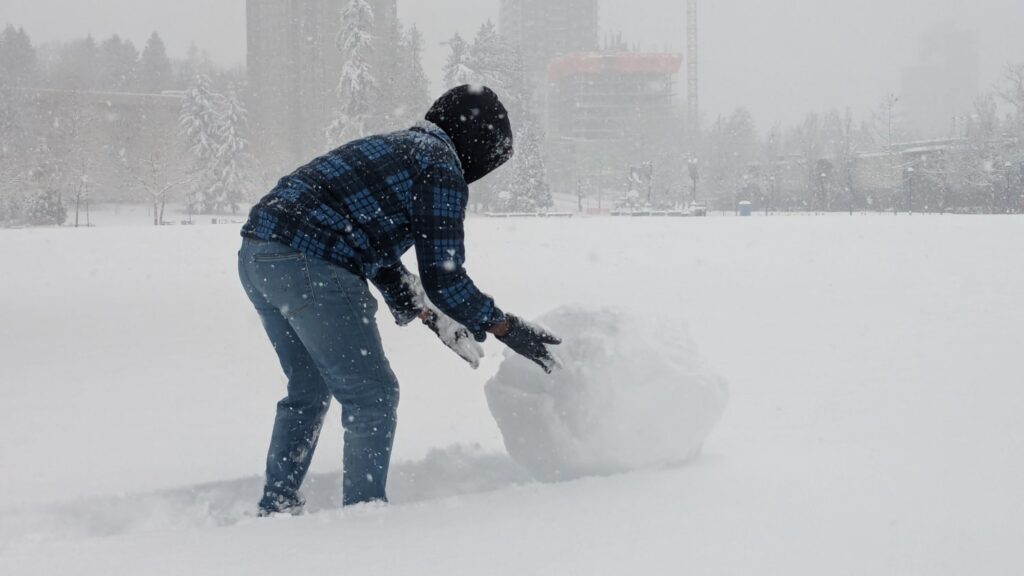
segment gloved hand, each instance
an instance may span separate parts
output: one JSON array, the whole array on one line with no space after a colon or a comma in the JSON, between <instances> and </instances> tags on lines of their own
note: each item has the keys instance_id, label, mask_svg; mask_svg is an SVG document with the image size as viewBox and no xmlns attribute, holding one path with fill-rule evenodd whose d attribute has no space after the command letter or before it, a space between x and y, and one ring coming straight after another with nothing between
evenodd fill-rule
<instances>
[{"instance_id":1,"label":"gloved hand","mask_svg":"<svg viewBox=\"0 0 1024 576\"><path fill-rule=\"evenodd\" d=\"M557 359L553 356L548 348L549 345L558 345L562 343L561 339L551 334L542 328L513 315L506 315L507 331L503 334L495 334L496 338L515 352L534 362L549 374L559 365Z\"/></svg>"},{"instance_id":2,"label":"gloved hand","mask_svg":"<svg viewBox=\"0 0 1024 576\"><path fill-rule=\"evenodd\" d=\"M485 351L476 341L468 329L441 312L427 306L420 316L423 323L434 332L443 343L468 363L473 369L477 369Z\"/></svg>"}]
</instances>

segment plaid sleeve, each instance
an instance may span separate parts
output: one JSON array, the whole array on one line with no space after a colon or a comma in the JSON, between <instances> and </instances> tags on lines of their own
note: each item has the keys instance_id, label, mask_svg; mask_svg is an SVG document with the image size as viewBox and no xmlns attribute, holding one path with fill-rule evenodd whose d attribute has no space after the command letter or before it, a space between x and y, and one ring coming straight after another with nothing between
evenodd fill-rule
<instances>
[{"instance_id":1,"label":"plaid sleeve","mask_svg":"<svg viewBox=\"0 0 1024 576\"><path fill-rule=\"evenodd\" d=\"M440 310L470 330L478 341L485 341L487 329L504 320L504 314L495 304L492 298L479 291L464 268L466 258L464 242L464 227L465 209L468 202L468 187L457 166L441 162L430 166L421 176L414 191L412 201L412 226L421 280L427 296Z\"/></svg>"},{"instance_id":2,"label":"plaid sleeve","mask_svg":"<svg viewBox=\"0 0 1024 576\"><path fill-rule=\"evenodd\" d=\"M405 326L417 318L423 308L422 298L413 287L417 284L412 279L412 275L400 261L397 265L383 268L372 280L373 283L381 293L387 305L391 311L398 325Z\"/></svg>"}]
</instances>

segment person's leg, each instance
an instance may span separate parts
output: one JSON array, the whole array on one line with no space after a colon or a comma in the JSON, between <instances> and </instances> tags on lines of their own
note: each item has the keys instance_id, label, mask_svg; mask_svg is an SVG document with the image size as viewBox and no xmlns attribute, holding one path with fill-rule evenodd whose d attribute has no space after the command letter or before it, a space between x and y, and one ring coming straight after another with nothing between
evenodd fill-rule
<instances>
[{"instance_id":1,"label":"person's leg","mask_svg":"<svg viewBox=\"0 0 1024 576\"><path fill-rule=\"evenodd\" d=\"M396 425L399 385L384 352L375 317L378 305L369 291L366 281L341 268L323 262L309 260L309 270L314 290L314 304L304 309L292 319L292 325L316 362L329 390L342 406L342 422L345 432L344 455L344 505L350 505L366 502L387 500L386 485Z\"/></svg>"},{"instance_id":2,"label":"person's leg","mask_svg":"<svg viewBox=\"0 0 1024 576\"><path fill-rule=\"evenodd\" d=\"M311 296L304 261L296 257L287 247L246 241L239 258L240 278L248 296L255 306L288 380L287 396L279 402L266 465L266 482L263 496L259 505L261 513L297 512L304 505L299 490L309 468L331 397L319 370L282 310L289 314L303 307L302 295Z\"/></svg>"}]
</instances>

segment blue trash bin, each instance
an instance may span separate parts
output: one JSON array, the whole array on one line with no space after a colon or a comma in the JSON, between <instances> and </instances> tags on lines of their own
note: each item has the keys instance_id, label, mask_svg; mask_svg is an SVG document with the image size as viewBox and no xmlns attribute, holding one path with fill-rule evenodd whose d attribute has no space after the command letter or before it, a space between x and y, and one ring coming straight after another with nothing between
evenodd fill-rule
<instances>
[{"instance_id":1,"label":"blue trash bin","mask_svg":"<svg viewBox=\"0 0 1024 576\"><path fill-rule=\"evenodd\" d=\"M739 215L743 217L750 217L752 214L752 203L748 201L744 201L739 203L738 208Z\"/></svg>"}]
</instances>

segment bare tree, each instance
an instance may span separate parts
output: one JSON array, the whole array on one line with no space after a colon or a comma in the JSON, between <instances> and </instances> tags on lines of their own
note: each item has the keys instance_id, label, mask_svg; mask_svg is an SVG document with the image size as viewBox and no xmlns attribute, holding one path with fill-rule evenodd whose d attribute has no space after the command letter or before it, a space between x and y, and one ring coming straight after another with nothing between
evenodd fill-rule
<instances>
[{"instance_id":1,"label":"bare tree","mask_svg":"<svg viewBox=\"0 0 1024 576\"><path fill-rule=\"evenodd\" d=\"M12 165L2 164L0 168L0 227L19 223L23 218L24 214L26 194L23 192L29 187L29 182L24 172L19 168Z\"/></svg>"},{"instance_id":2,"label":"bare tree","mask_svg":"<svg viewBox=\"0 0 1024 576\"><path fill-rule=\"evenodd\" d=\"M177 188L187 185L193 181L194 176L190 175L175 179L169 179L167 174L169 167L166 159L160 149L154 149L150 154L140 162L141 173L133 172L136 181L145 192L152 205L154 226L163 226L166 222L164 218L166 205L171 192Z\"/></svg>"},{"instance_id":3,"label":"bare tree","mask_svg":"<svg viewBox=\"0 0 1024 576\"><path fill-rule=\"evenodd\" d=\"M1005 101L1014 107L1016 113L1015 118L1018 131L1024 126L1024 62L1008 65L1004 77L1004 82L1002 86L997 89L999 96Z\"/></svg>"},{"instance_id":4,"label":"bare tree","mask_svg":"<svg viewBox=\"0 0 1024 576\"><path fill-rule=\"evenodd\" d=\"M890 183L886 192L892 197L895 208L897 188L894 183L903 181L899 159L899 153L895 147L904 137L901 111L899 106L900 102L900 97L894 93L889 93L878 108L872 112L871 131L876 145L888 155L888 173L884 181Z\"/></svg>"},{"instance_id":5,"label":"bare tree","mask_svg":"<svg viewBox=\"0 0 1024 576\"><path fill-rule=\"evenodd\" d=\"M835 109L827 115L825 122L825 126L827 137L828 156L832 159L833 172L832 183L835 190L841 198L833 197L837 194L830 195L826 202L831 209L833 200L840 200L844 201L848 210L852 213L856 195L855 182L857 147L856 135L853 125L853 117L851 112L848 108L844 114Z\"/></svg>"}]
</instances>

